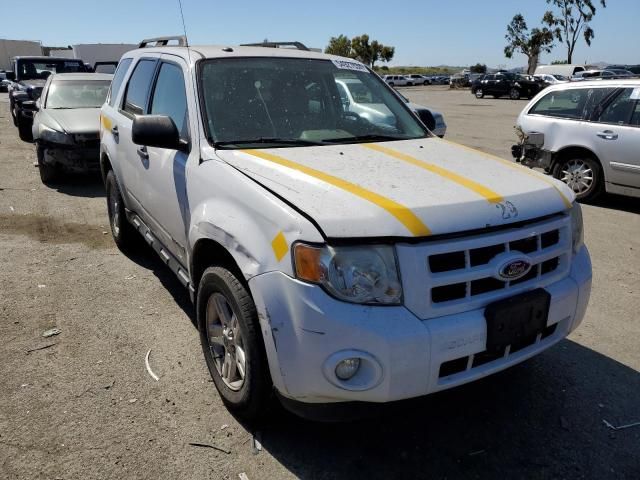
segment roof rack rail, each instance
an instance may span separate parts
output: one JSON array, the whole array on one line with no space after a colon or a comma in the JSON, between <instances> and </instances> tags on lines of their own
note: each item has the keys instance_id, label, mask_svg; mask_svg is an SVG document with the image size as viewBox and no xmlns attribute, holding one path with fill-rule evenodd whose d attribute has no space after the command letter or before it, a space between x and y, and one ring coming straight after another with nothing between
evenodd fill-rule
<instances>
[{"instance_id":1,"label":"roof rack rail","mask_svg":"<svg viewBox=\"0 0 640 480\"><path fill-rule=\"evenodd\" d=\"M183 35L180 36L166 36L147 39L142 40L139 44L137 48L144 48L150 46L156 47L159 46L167 46L170 41L174 40L178 42L178 46L187 46L187 37ZM155 45L149 45L153 43Z\"/></svg>"},{"instance_id":2,"label":"roof rack rail","mask_svg":"<svg viewBox=\"0 0 640 480\"><path fill-rule=\"evenodd\" d=\"M308 47L302 43L297 41L289 42L274 42L264 41L266 42L241 44L241 46L251 46L260 47L275 48L290 47L294 47L299 50L309 51Z\"/></svg>"}]
</instances>

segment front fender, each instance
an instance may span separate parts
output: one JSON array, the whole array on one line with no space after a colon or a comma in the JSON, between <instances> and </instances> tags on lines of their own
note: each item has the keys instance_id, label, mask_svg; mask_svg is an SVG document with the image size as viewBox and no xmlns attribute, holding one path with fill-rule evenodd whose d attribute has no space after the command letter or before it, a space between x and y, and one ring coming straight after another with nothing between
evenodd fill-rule
<instances>
[{"instance_id":1,"label":"front fender","mask_svg":"<svg viewBox=\"0 0 640 480\"><path fill-rule=\"evenodd\" d=\"M292 276L291 245L297 240L304 240L312 242L322 242L323 238L314 226L294 209L254 181L224 162L212 159L192 168L197 169L197 173L190 176L190 202L195 201L191 209L190 225L188 237L189 247L189 262L192 272L194 263L193 253L198 240L207 239L215 241L229 252L247 280L257 275L271 271L280 271Z\"/></svg>"}]
</instances>

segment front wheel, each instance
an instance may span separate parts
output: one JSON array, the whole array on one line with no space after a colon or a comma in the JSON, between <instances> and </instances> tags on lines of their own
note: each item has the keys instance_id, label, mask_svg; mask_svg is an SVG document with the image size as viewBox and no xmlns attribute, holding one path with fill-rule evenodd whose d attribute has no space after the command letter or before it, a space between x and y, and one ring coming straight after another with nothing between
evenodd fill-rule
<instances>
[{"instance_id":1,"label":"front wheel","mask_svg":"<svg viewBox=\"0 0 640 480\"><path fill-rule=\"evenodd\" d=\"M475 93L476 98L481 99L484 97L484 91L480 88L478 88Z\"/></svg>"},{"instance_id":2,"label":"front wheel","mask_svg":"<svg viewBox=\"0 0 640 480\"><path fill-rule=\"evenodd\" d=\"M44 184L48 184L52 183L56 180L58 172L55 167L44 162L44 150L39 144L36 148L37 158L38 167L41 180Z\"/></svg>"},{"instance_id":3,"label":"front wheel","mask_svg":"<svg viewBox=\"0 0 640 480\"><path fill-rule=\"evenodd\" d=\"M17 122L18 130L20 139L25 142L29 142L29 143L33 142L32 127L32 123L19 118Z\"/></svg>"},{"instance_id":4,"label":"front wheel","mask_svg":"<svg viewBox=\"0 0 640 480\"><path fill-rule=\"evenodd\" d=\"M521 96L520 90L516 88L512 88L509 93L510 98L513 100L519 100Z\"/></svg>"},{"instance_id":5,"label":"front wheel","mask_svg":"<svg viewBox=\"0 0 640 480\"><path fill-rule=\"evenodd\" d=\"M199 284L196 303L197 307L197 319L204 356L213 381L225 405L237 414L248 420L256 420L265 413L269 405L272 385L255 305L247 289L231 271L221 267L214 266L205 270Z\"/></svg>"},{"instance_id":6,"label":"front wheel","mask_svg":"<svg viewBox=\"0 0 640 480\"><path fill-rule=\"evenodd\" d=\"M568 185L573 190L577 200L584 201L592 201L598 197L603 191L602 169L599 163L591 157L586 156L582 158L570 158L559 161L556 165L553 172L553 176Z\"/></svg>"}]
</instances>

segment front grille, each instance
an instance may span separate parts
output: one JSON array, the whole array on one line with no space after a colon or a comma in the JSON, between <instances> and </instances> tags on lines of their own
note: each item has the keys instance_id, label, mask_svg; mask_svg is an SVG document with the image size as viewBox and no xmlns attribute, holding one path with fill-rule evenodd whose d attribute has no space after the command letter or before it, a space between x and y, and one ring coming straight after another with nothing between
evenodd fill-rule
<instances>
[{"instance_id":1,"label":"front grille","mask_svg":"<svg viewBox=\"0 0 640 480\"><path fill-rule=\"evenodd\" d=\"M559 266L559 257L563 252L558 251L557 256L534 263L530 271L520 279L506 281L494 278L495 272L491 269L486 269L482 272L482 267L488 266L496 256L508 252L516 252L528 255L553 251L560 241L559 228L540 234L527 234L524 238L471 249L437 254L428 257L428 265L435 278L444 277L450 272L469 272L469 279L462 275L458 275L461 281L453 282L433 287L431 291L431 302L436 303L448 302L505 289L511 286L525 283L553 272ZM481 273L481 278L476 278L475 272Z\"/></svg>"},{"instance_id":2,"label":"front grille","mask_svg":"<svg viewBox=\"0 0 640 480\"><path fill-rule=\"evenodd\" d=\"M566 214L559 214L536 222L530 222L522 226L506 227L502 230L460 236L412 245L408 244L398 246L398 252L404 284L405 305L420 318L424 319L458 313L484 307L489 303L534 288L542 288L568 275L571 256L571 240L570 217ZM503 261L509 258L510 253L526 255L532 265L531 270L519 279L508 281L498 276L498 270Z\"/></svg>"}]
</instances>

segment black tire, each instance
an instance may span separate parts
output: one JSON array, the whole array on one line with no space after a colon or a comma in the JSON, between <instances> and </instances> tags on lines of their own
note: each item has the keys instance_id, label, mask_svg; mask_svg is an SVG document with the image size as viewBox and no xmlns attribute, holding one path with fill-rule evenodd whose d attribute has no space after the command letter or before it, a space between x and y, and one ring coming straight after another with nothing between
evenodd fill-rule
<instances>
[{"instance_id":1,"label":"black tire","mask_svg":"<svg viewBox=\"0 0 640 480\"><path fill-rule=\"evenodd\" d=\"M425 86L430 85L430 82L428 81L424 81L423 84Z\"/></svg>"},{"instance_id":2,"label":"black tire","mask_svg":"<svg viewBox=\"0 0 640 480\"><path fill-rule=\"evenodd\" d=\"M574 192L577 200L584 202L592 202L600 196L604 190L604 181L602 168L598 161L587 153L582 156L571 155L558 161L553 168L553 176L567 184ZM579 184L581 177L572 178L572 170L578 170L582 167L585 168L582 179L585 179L585 175L590 175L591 182L587 189L581 189Z\"/></svg>"},{"instance_id":3,"label":"black tire","mask_svg":"<svg viewBox=\"0 0 640 480\"><path fill-rule=\"evenodd\" d=\"M514 87L515 88L511 88L509 92L509 97L513 100L519 100L521 96L521 94L520 90Z\"/></svg>"},{"instance_id":4,"label":"black tire","mask_svg":"<svg viewBox=\"0 0 640 480\"><path fill-rule=\"evenodd\" d=\"M392 87L395 85L394 82L389 82L389 85Z\"/></svg>"},{"instance_id":5,"label":"black tire","mask_svg":"<svg viewBox=\"0 0 640 480\"><path fill-rule=\"evenodd\" d=\"M476 98L480 99L484 98L484 93L483 89L479 88L477 90L476 88L475 94Z\"/></svg>"},{"instance_id":6,"label":"black tire","mask_svg":"<svg viewBox=\"0 0 640 480\"><path fill-rule=\"evenodd\" d=\"M44 161L44 152L43 148L39 145L37 145L36 150L38 166L40 177L42 182L47 185L54 182L58 177L58 170L54 166L45 164Z\"/></svg>"},{"instance_id":7,"label":"black tire","mask_svg":"<svg viewBox=\"0 0 640 480\"><path fill-rule=\"evenodd\" d=\"M17 123L19 135L20 139L25 142L29 142L29 143L33 142L32 127L32 122L25 121L24 119L18 119L18 123Z\"/></svg>"},{"instance_id":8,"label":"black tire","mask_svg":"<svg viewBox=\"0 0 640 480\"><path fill-rule=\"evenodd\" d=\"M18 127L18 122L14 112L14 103L12 102L10 102L10 111L12 119L14 126Z\"/></svg>"},{"instance_id":9,"label":"black tire","mask_svg":"<svg viewBox=\"0 0 640 480\"><path fill-rule=\"evenodd\" d=\"M270 407L272 395L272 384L255 305L246 287L231 271L219 266L213 266L206 269L200 281L196 299L197 319L204 356L212 378L222 400L229 410L246 420L255 421L264 415ZM226 324L221 320L224 314L218 314L218 302L223 299L231 319L235 318L235 328L231 329L233 339L229 341L228 334L221 333L219 338L226 342L223 347L220 342L210 342L210 329L215 329L216 321L220 320L219 332L224 332L222 327ZM228 357L234 363L233 370L238 374L241 370L238 363L239 351L243 351L244 365L244 376L234 383L223 377L224 364ZM242 343L241 347L235 344L240 337Z\"/></svg>"},{"instance_id":10,"label":"black tire","mask_svg":"<svg viewBox=\"0 0 640 480\"><path fill-rule=\"evenodd\" d=\"M105 185L109 220L111 232L114 240L119 249L125 252L131 251L133 247L138 244L134 227L127 220L124 203L114 172L111 169L106 176Z\"/></svg>"}]
</instances>

